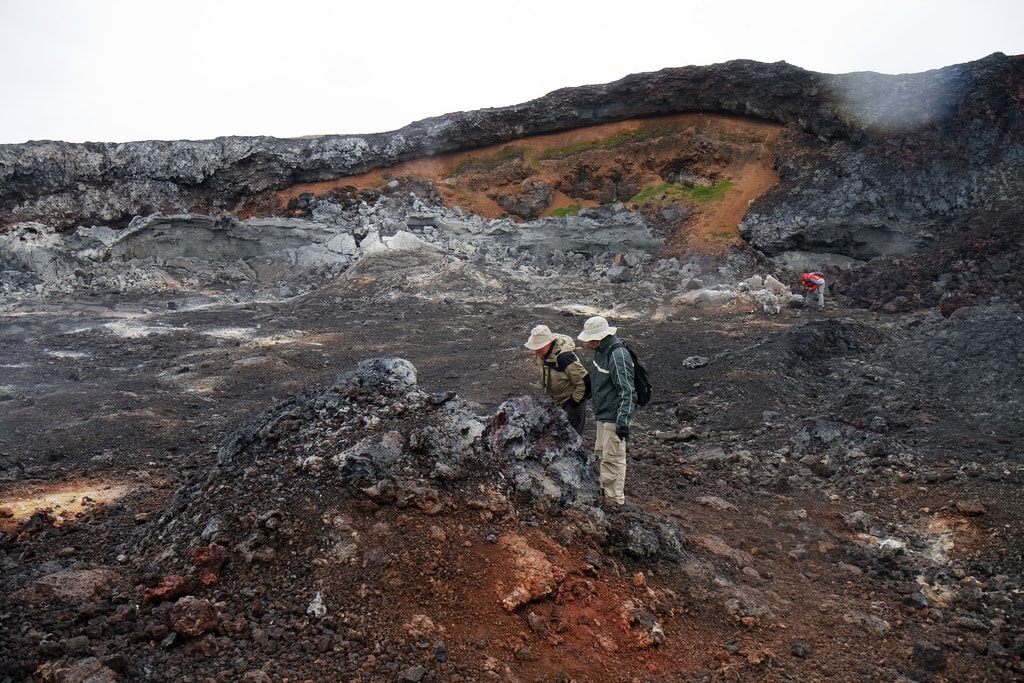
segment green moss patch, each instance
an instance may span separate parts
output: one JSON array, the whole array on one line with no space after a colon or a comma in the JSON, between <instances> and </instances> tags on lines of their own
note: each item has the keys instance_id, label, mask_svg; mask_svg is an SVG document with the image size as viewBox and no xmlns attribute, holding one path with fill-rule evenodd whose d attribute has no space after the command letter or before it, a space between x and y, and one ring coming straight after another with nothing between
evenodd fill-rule
<instances>
[{"instance_id":1,"label":"green moss patch","mask_svg":"<svg viewBox=\"0 0 1024 683\"><path fill-rule=\"evenodd\" d=\"M664 183L643 188L639 193L630 198L629 202L637 204L670 203L690 203L707 204L722 200L725 194L732 186L732 181L724 181L711 187L699 186L693 187L672 183Z\"/></svg>"}]
</instances>

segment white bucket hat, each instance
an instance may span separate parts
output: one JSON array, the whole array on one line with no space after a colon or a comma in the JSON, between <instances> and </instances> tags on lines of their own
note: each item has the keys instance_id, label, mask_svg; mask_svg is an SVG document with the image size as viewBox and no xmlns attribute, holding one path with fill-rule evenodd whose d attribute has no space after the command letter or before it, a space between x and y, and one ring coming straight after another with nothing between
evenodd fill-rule
<instances>
[{"instance_id":1,"label":"white bucket hat","mask_svg":"<svg viewBox=\"0 0 1024 683\"><path fill-rule=\"evenodd\" d=\"M546 346L555 340L555 336L551 331L547 325L537 325L531 331L530 337L524 345L528 349L536 351Z\"/></svg>"},{"instance_id":2,"label":"white bucket hat","mask_svg":"<svg viewBox=\"0 0 1024 683\"><path fill-rule=\"evenodd\" d=\"M585 321L584 328L577 338L583 341L589 341L600 340L610 335L615 335L617 328L609 326L608 322L603 316L594 316Z\"/></svg>"}]
</instances>

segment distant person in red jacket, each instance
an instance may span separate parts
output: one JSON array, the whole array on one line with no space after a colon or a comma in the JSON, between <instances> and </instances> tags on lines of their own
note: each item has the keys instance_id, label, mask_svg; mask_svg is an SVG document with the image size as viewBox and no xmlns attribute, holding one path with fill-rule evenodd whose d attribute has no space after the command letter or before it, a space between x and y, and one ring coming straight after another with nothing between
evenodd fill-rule
<instances>
[{"instance_id":1,"label":"distant person in red jacket","mask_svg":"<svg viewBox=\"0 0 1024 683\"><path fill-rule=\"evenodd\" d=\"M826 285L825 277L820 272L809 272L802 275L803 284L809 295L817 291L818 309L824 309L824 292Z\"/></svg>"}]
</instances>

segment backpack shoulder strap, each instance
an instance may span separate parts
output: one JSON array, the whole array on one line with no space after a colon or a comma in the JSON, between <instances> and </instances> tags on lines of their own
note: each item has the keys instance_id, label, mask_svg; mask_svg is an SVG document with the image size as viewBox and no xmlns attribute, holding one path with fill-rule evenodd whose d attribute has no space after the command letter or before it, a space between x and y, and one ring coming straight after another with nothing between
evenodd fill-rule
<instances>
[{"instance_id":1,"label":"backpack shoulder strap","mask_svg":"<svg viewBox=\"0 0 1024 683\"><path fill-rule=\"evenodd\" d=\"M574 351L570 350L557 354L554 362L544 360L544 364L551 369L563 372L573 363L579 360Z\"/></svg>"},{"instance_id":2,"label":"backpack shoulder strap","mask_svg":"<svg viewBox=\"0 0 1024 683\"><path fill-rule=\"evenodd\" d=\"M619 348L625 348L629 354L631 358L636 358L635 354L632 349L625 342L619 341L609 348L609 352Z\"/></svg>"}]
</instances>

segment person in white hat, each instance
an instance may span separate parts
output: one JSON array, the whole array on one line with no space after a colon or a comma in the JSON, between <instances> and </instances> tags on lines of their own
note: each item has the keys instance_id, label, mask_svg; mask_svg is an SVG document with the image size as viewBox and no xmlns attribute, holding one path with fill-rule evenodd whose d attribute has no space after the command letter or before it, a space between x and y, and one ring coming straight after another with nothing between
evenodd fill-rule
<instances>
[{"instance_id":1,"label":"person in white hat","mask_svg":"<svg viewBox=\"0 0 1024 683\"><path fill-rule=\"evenodd\" d=\"M575 353L576 342L567 335L553 333L547 325L537 325L531 331L530 336L524 345L536 355L541 374L543 391L549 396L564 410L570 423L576 432L582 435L584 429L586 412L585 406L589 393L589 379L587 371Z\"/></svg>"},{"instance_id":2,"label":"person in white hat","mask_svg":"<svg viewBox=\"0 0 1024 683\"><path fill-rule=\"evenodd\" d=\"M605 317L595 316L585 321L583 330L577 337L595 351L593 362L596 372L591 374L592 402L597 429L595 451L598 457L600 472L599 479L604 499L613 504L621 505L625 503L624 491L626 468L626 454L630 423L639 410L634 383L634 363L628 350L615 335L617 328L609 325Z\"/></svg>"}]
</instances>

